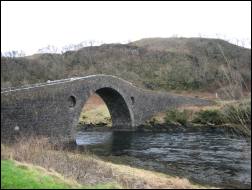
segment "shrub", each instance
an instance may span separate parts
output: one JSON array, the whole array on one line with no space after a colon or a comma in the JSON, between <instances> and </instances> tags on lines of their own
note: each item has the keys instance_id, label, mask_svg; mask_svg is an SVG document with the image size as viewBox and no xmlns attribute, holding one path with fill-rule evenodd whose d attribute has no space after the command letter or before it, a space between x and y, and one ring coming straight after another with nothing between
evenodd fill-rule
<instances>
[{"instance_id":1,"label":"shrub","mask_svg":"<svg viewBox=\"0 0 252 190\"><path fill-rule=\"evenodd\" d=\"M165 120L166 123L172 123L176 122L182 124L182 125L186 125L187 124L189 119L189 115L190 115L188 110L178 111L180 110L173 109L175 110L171 110L166 113Z\"/></svg>"},{"instance_id":2,"label":"shrub","mask_svg":"<svg viewBox=\"0 0 252 190\"><path fill-rule=\"evenodd\" d=\"M158 122L156 118L152 118L149 122L150 125L152 126L157 124Z\"/></svg>"},{"instance_id":3,"label":"shrub","mask_svg":"<svg viewBox=\"0 0 252 190\"><path fill-rule=\"evenodd\" d=\"M225 122L225 118L221 111L217 110L202 110L198 112L195 115L194 119L192 121L193 123L208 124L213 124L217 125L222 124Z\"/></svg>"},{"instance_id":4,"label":"shrub","mask_svg":"<svg viewBox=\"0 0 252 190\"><path fill-rule=\"evenodd\" d=\"M246 125L251 123L251 101L247 101L249 102L242 102L238 104L226 105L223 109L223 113L225 116L228 122L236 124Z\"/></svg>"}]
</instances>

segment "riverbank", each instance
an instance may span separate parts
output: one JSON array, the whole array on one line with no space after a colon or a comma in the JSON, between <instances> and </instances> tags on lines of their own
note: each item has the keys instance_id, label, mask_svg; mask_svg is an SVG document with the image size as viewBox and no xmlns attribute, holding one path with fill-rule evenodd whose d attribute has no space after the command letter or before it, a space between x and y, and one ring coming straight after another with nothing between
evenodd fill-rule
<instances>
[{"instance_id":1,"label":"riverbank","mask_svg":"<svg viewBox=\"0 0 252 190\"><path fill-rule=\"evenodd\" d=\"M242 136L247 135L239 131L236 130L241 126L239 126L232 124L213 125L205 124L196 124L188 123L187 125L183 125L179 123L159 123L157 122L153 124L148 124L137 126L134 131L137 132L150 132L155 133L164 132L171 133L175 132L179 133L184 132L206 132L219 133L225 135L235 135ZM88 124L80 126L79 125L78 131L83 132L112 132L114 128L110 127L107 127L107 125L103 123L99 124Z\"/></svg>"},{"instance_id":2,"label":"riverbank","mask_svg":"<svg viewBox=\"0 0 252 190\"><path fill-rule=\"evenodd\" d=\"M115 189L122 188L117 184L113 184L109 183L105 184L98 184L93 186L89 185L82 185L78 183L72 179L67 179L58 173L52 170L46 170L45 168L31 164L23 163L13 160L1 160L1 189L58 189Z\"/></svg>"},{"instance_id":3,"label":"riverbank","mask_svg":"<svg viewBox=\"0 0 252 190\"><path fill-rule=\"evenodd\" d=\"M218 132L222 133L249 137L251 134L251 98L247 98L242 100L231 100L227 101L219 100L213 105L209 106L198 107L194 106L180 107L180 108L158 113L150 119L140 126L137 126L135 130L143 132L184 132L207 131ZM95 108L84 110L81 115L79 123L77 129L83 131L112 131L111 125L112 127L111 119L109 119L109 113L104 104L97 104ZM89 105L87 108L91 107Z\"/></svg>"},{"instance_id":4,"label":"riverbank","mask_svg":"<svg viewBox=\"0 0 252 190\"><path fill-rule=\"evenodd\" d=\"M179 132L188 131L210 131L223 133L228 134L234 134L240 136L251 137L251 98L247 98L240 100L236 100L222 101L224 100L215 101L215 105L210 106L198 107L194 106L184 107L167 111L162 113L159 113L151 118L148 122L147 120L145 127L150 128L156 126L161 129L165 127L162 126L168 126L172 128L177 127Z\"/></svg>"},{"instance_id":5,"label":"riverbank","mask_svg":"<svg viewBox=\"0 0 252 190\"><path fill-rule=\"evenodd\" d=\"M12 145L5 145L1 144L1 160L8 159L16 160L18 161L40 166L48 170L53 170L59 173L66 178L70 178L82 185L90 185L111 183L116 184L123 188L145 189L148 188L174 188L178 189L205 188L209 188L209 186L204 186L193 183L184 178L174 177L160 173L132 167L124 165L111 163L112 162L105 162L98 157L87 152L85 153L81 153L77 151L73 152L66 151L54 144L50 144L46 138L34 138L30 139L22 139L18 142Z\"/></svg>"}]
</instances>

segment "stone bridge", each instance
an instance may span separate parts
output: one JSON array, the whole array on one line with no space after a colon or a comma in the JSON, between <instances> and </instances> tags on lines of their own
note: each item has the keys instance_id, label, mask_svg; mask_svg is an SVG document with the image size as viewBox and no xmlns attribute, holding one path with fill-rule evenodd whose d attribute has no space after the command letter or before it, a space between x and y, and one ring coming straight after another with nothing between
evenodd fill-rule
<instances>
[{"instance_id":1,"label":"stone bridge","mask_svg":"<svg viewBox=\"0 0 252 190\"><path fill-rule=\"evenodd\" d=\"M143 123L157 112L166 110L183 105L206 105L210 103L208 100L179 96L166 93L162 93L145 90L136 87L129 82L114 76L104 75L91 75L93 76L71 78L67 79L52 81L17 88L1 89L1 135L2 139L20 134L34 134L75 139L76 128L80 115L82 109L85 103L92 94L96 93L103 99L109 109L112 120L112 125L115 130L134 130L135 127Z\"/></svg>"}]
</instances>

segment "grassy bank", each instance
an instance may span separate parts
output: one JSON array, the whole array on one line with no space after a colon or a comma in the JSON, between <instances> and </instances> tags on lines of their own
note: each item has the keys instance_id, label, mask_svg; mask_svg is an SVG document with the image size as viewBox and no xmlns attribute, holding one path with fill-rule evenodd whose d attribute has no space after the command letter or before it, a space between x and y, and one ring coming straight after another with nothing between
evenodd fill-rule
<instances>
[{"instance_id":1,"label":"grassy bank","mask_svg":"<svg viewBox=\"0 0 252 190\"><path fill-rule=\"evenodd\" d=\"M30 164L23 164L19 162L11 160L1 160L1 187L2 189L19 188L30 188L34 189L41 188L48 188L52 189L59 188L81 188L81 184L75 183L67 181L61 176L54 172L50 172L40 167L36 167Z\"/></svg>"},{"instance_id":2,"label":"grassy bank","mask_svg":"<svg viewBox=\"0 0 252 190\"><path fill-rule=\"evenodd\" d=\"M117 189L121 187L116 184L106 183L108 184L86 185L82 185L78 183L72 179L65 179L63 176L56 172L47 170L39 166L35 166L31 164L23 163L17 161L11 160L1 160L1 189L26 189L24 188L31 189L71 189Z\"/></svg>"},{"instance_id":3,"label":"grassy bank","mask_svg":"<svg viewBox=\"0 0 252 190\"><path fill-rule=\"evenodd\" d=\"M151 188L174 188L178 189L185 188L209 188L204 186L191 183L190 181L184 178L175 177L155 172L139 169L124 165L114 164L110 162L106 162L95 156L88 153L69 152L58 147L56 149L54 145L49 143L47 139L43 138L39 139L34 138L30 139L23 139L12 145L5 145L1 144L1 160L7 159L11 159L43 167L47 170L51 171L52 170L59 173L66 178L73 180L82 185L113 184L117 184L117 187L128 188L144 188L142 189Z\"/></svg>"}]
</instances>

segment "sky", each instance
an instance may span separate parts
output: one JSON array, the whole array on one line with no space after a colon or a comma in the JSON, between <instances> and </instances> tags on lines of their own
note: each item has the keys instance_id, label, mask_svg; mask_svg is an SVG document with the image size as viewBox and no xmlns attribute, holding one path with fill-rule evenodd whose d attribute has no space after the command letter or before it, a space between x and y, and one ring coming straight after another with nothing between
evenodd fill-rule
<instances>
[{"instance_id":1,"label":"sky","mask_svg":"<svg viewBox=\"0 0 252 190\"><path fill-rule=\"evenodd\" d=\"M13 50L23 50L27 55L35 53L39 49L51 45L61 47L70 44L77 44L83 41L96 41L104 43L124 43L150 37L170 37L174 36L181 37L202 37L219 38L224 39L236 44L251 48L251 2L218 2L135 2L89 2L85 1L81 2L50 2L52 1L44 2L5 2L1 1L1 52Z\"/></svg>"}]
</instances>

